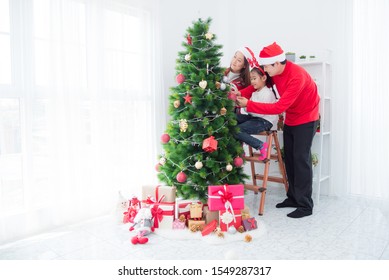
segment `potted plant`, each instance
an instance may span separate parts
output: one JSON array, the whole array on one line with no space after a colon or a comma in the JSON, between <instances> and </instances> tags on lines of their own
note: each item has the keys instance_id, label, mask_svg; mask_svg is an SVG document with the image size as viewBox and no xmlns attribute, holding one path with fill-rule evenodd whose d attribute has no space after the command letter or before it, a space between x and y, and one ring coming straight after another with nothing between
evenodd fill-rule
<instances>
[{"instance_id":1,"label":"potted plant","mask_svg":"<svg viewBox=\"0 0 389 280\"><path fill-rule=\"evenodd\" d=\"M293 52L286 52L285 55L287 60L294 62L295 62L295 53Z\"/></svg>"},{"instance_id":2,"label":"potted plant","mask_svg":"<svg viewBox=\"0 0 389 280\"><path fill-rule=\"evenodd\" d=\"M302 55L298 58L301 60L305 60L306 58L306 56L305 55Z\"/></svg>"},{"instance_id":3,"label":"potted plant","mask_svg":"<svg viewBox=\"0 0 389 280\"><path fill-rule=\"evenodd\" d=\"M311 60L315 60L316 57L314 55L310 55L309 58Z\"/></svg>"}]
</instances>

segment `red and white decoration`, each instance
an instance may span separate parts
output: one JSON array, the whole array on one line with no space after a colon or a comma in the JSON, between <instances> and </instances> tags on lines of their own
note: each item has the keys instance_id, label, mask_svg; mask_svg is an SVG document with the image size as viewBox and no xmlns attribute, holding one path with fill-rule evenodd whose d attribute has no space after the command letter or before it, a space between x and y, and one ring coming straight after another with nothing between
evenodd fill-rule
<instances>
[{"instance_id":1,"label":"red and white decoration","mask_svg":"<svg viewBox=\"0 0 389 280\"><path fill-rule=\"evenodd\" d=\"M219 213L219 219L220 227L222 231L228 231L229 228L233 226L237 229L242 225L242 223L241 210L233 210L232 212L228 210L220 210Z\"/></svg>"},{"instance_id":2,"label":"red and white decoration","mask_svg":"<svg viewBox=\"0 0 389 280\"><path fill-rule=\"evenodd\" d=\"M273 64L276 62L281 62L285 60L286 58L285 54L281 47L275 42L274 43L268 46L264 47L261 51L259 55L259 64L262 65L268 65Z\"/></svg>"},{"instance_id":3,"label":"red and white decoration","mask_svg":"<svg viewBox=\"0 0 389 280\"><path fill-rule=\"evenodd\" d=\"M220 210L232 210L229 212L233 212L233 210L237 210L244 209L244 186L240 184L241 185L226 185L208 186L208 206L211 211Z\"/></svg>"}]
</instances>

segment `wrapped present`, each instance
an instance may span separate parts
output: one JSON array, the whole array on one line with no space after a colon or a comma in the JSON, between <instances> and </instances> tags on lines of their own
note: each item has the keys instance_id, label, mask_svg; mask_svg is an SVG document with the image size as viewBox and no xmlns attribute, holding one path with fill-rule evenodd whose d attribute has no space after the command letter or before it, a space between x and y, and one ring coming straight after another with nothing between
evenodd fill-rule
<instances>
[{"instance_id":1,"label":"wrapped present","mask_svg":"<svg viewBox=\"0 0 389 280\"><path fill-rule=\"evenodd\" d=\"M200 203L199 201L195 200L177 200L176 204L177 212L176 217L178 218L182 215L184 215L186 219L189 219L190 217L190 208L191 204L196 203Z\"/></svg>"},{"instance_id":2,"label":"wrapped present","mask_svg":"<svg viewBox=\"0 0 389 280\"><path fill-rule=\"evenodd\" d=\"M245 205L243 210L241 210L241 212L242 220L243 220L247 219L251 217L250 212L250 211L247 205Z\"/></svg>"},{"instance_id":3,"label":"wrapped present","mask_svg":"<svg viewBox=\"0 0 389 280\"><path fill-rule=\"evenodd\" d=\"M156 203L152 205L151 211L153 219L153 226L154 228L165 229L172 229L173 225L174 215L174 205L160 203Z\"/></svg>"},{"instance_id":4,"label":"wrapped present","mask_svg":"<svg viewBox=\"0 0 389 280\"><path fill-rule=\"evenodd\" d=\"M243 220L243 226L246 231L251 231L249 230L257 229L257 222L254 217L250 217L252 218L249 218L245 220Z\"/></svg>"},{"instance_id":5,"label":"wrapped present","mask_svg":"<svg viewBox=\"0 0 389 280\"><path fill-rule=\"evenodd\" d=\"M208 206L204 206L203 209L203 217L205 221L206 224L209 224L211 221L216 220L218 224L219 220L219 211L213 211L209 210Z\"/></svg>"},{"instance_id":6,"label":"wrapped present","mask_svg":"<svg viewBox=\"0 0 389 280\"><path fill-rule=\"evenodd\" d=\"M202 231L205 225L205 221L203 220L195 220L189 219L188 222L188 227L191 231L194 228L198 228L196 229Z\"/></svg>"},{"instance_id":7,"label":"wrapped present","mask_svg":"<svg viewBox=\"0 0 389 280\"><path fill-rule=\"evenodd\" d=\"M231 211L236 210L244 209L244 186L241 184L237 185L226 185L208 186L208 204L209 210L213 211L218 210L225 210L230 209Z\"/></svg>"},{"instance_id":8,"label":"wrapped present","mask_svg":"<svg viewBox=\"0 0 389 280\"><path fill-rule=\"evenodd\" d=\"M190 214L190 218L193 219L200 219L202 218L202 214L203 210L202 211L203 206L202 203L193 203L189 205Z\"/></svg>"},{"instance_id":9,"label":"wrapped present","mask_svg":"<svg viewBox=\"0 0 389 280\"><path fill-rule=\"evenodd\" d=\"M204 236L207 235L211 233L216 229L218 222L216 220L212 220L209 224L205 225L201 233L203 237Z\"/></svg>"},{"instance_id":10,"label":"wrapped present","mask_svg":"<svg viewBox=\"0 0 389 280\"><path fill-rule=\"evenodd\" d=\"M175 219L173 222L173 229L179 230L184 229L186 228L185 223L185 221L181 221L180 219Z\"/></svg>"},{"instance_id":11,"label":"wrapped present","mask_svg":"<svg viewBox=\"0 0 389 280\"><path fill-rule=\"evenodd\" d=\"M176 197L176 189L175 187L165 186L157 186L145 185L147 186L142 186L142 203L143 203L149 198L156 200L154 201L158 201L160 200L163 195L164 197L163 202L166 203L175 203Z\"/></svg>"},{"instance_id":12,"label":"wrapped present","mask_svg":"<svg viewBox=\"0 0 389 280\"><path fill-rule=\"evenodd\" d=\"M228 210L220 210L219 213L219 221L220 227L222 231L227 231L229 227L233 226L237 229L242 225L241 210L233 210L233 212L232 212Z\"/></svg>"},{"instance_id":13,"label":"wrapped present","mask_svg":"<svg viewBox=\"0 0 389 280\"><path fill-rule=\"evenodd\" d=\"M211 153L217 150L218 141L214 139L214 136L209 136L211 137L207 138L203 141L202 148L205 151L209 153Z\"/></svg>"}]
</instances>

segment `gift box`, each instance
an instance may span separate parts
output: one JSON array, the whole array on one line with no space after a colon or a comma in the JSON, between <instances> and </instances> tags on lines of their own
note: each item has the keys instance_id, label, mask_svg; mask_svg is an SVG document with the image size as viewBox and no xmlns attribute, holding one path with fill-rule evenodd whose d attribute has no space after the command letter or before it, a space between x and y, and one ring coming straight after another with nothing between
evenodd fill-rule
<instances>
[{"instance_id":1,"label":"gift box","mask_svg":"<svg viewBox=\"0 0 389 280\"><path fill-rule=\"evenodd\" d=\"M159 203L154 203L151 209L151 211L153 219L153 226L154 228L165 229L172 229L173 225L174 217L174 209L175 205Z\"/></svg>"},{"instance_id":2,"label":"gift box","mask_svg":"<svg viewBox=\"0 0 389 280\"><path fill-rule=\"evenodd\" d=\"M188 222L188 227L191 231L192 229L192 227L195 226L198 228L196 229L202 231L205 225L205 221L203 220L195 220L189 219Z\"/></svg>"},{"instance_id":3,"label":"gift box","mask_svg":"<svg viewBox=\"0 0 389 280\"><path fill-rule=\"evenodd\" d=\"M232 212L228 210L223 210L219 211L219 224L222 231L227 231L229 227L233 226L237 229L242 225L241 210L233 210L233 212Z\"/></svg>"},{"instance_id":4,"label":"gift box","mask_svg":"<svg viewBox=\"0 0 389 280\"><path fill-rule=\"evenodd\" d=\"M216 220L212 220L209 224L205 225L201 233L203 237L204 236L207 235L211 233L216 229L218 222Z\"/></svg>"},{"instance_id":5,"label":"gift box","mask_svg":"<svg viewBox=\"0 0 389 280\"><path fill-rule=\"evenodd\" d=\"M166 186L144 185L146 186L142 186L142 203L144 203L148 198L152 198L157 202L164 196L162 202L167 203L175 203L176 197L176 188L174 187Z\"/></svg>"},{"instance_id":6,"label":"gift box","mask_svg":"<svg viewBox=\"0 0 389 280\"><path fill-rule=\"evenodd\" d=\"M241 212L242 220L243 220L247 219L251 217L249 209L247 205L245 205L243 210L241 210Z\"/></svg>"},{"instance_id":7,"label":"gift box","mask_svg":"<svg viewBox=\"0 0 389 280\"><path fill-rule=\"evenodd\" d=\"M176 217L178 218L182 215L184 215L186 219L189 219L190 217L190 208L191 204L196 203L202 203L196 200L177 200L176 204L177 212Z\"/></svg>"},{"instance_id":8,"label":"gift box","mask_svg":"<svg viewBox=\"0 0 389 280\"><path fill-rule=\"evenodd\" d=\"M138 212L139 208L138 208L134 206L130 206L127 211L123 213L123 223L134 223L134 219L136 215Z\"/></svg>"},{"instance_id":9,"label":"gift box","mask_svg":"<svg viewBox=\"0 0 389 280\"><path fill-rule=\"evenodd\" d=\"M203 210L202 211L203 205L200 203L193 203L189 205L190 214L190 218L195 219L200 219L202 218L202 214Z\"/></svg>"},{"instance_id":10,"label":"gift box","mask_svg":"<svg viewBox=\"0 0 389 280\"><path fill-rule=\"evenodd\" d=\"M182 221L178 219L175 219L173 222L173 229L177 230L181 230L186 228L185 223L185 221Z\"/></svg>"},{"instance_id":11,"label":"gift box","mask_svg":"<svg viewBox=\"0 0 389 280\"><path fill-rule=\"evenodd\" d=\"M208 186L208 204L209 210L213 211L218 210L226 210L228 209L233 210L237 210L244 209L244 187L241 183L240 185L226 185Z\"/></svg>"},{"instance_id":12,"label":"gift box","mask_svg":"<svg viewBox=\"0 0 389 280\"><path fill-rule=\"evenodd\" d=\"M213 211L209 210L208 206L204 206L203 209L203 217L205 221L206 224L209 224L211 221L216 220L218 224L219 220L219 211Z\"/></svg>"},{"instance_id":13,"label":"gift box","mask_svg":"<svg viewBox=\"0 0 389 280\"><path fill-rule=\"evenodd\" d=\"M205 151L209 153L211 153L217 150L218 141L214 139L214 136L209 136L211 137L207 138L203 141L202 148Z\"/></svg>"},{"instance_id":14,"label":"gift box","mask_svg":"<svg viewBox=\"0 0 389 280\"><path fill-rule=\"evenodd\" d=\"M249 230L257 229L257 222L254 217L250 217L252 218L249 218L245 220L243 220L243 226L246 231L251 231Z\"/></svg>"}]
</instances>

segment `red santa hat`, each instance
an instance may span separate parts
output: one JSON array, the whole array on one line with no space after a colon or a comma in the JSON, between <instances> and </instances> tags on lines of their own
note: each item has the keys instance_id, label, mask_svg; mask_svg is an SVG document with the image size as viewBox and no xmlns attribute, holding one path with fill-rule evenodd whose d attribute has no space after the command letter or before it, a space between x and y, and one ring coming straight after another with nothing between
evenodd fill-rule
<instances>
[{"instance_id":1,"label":"red santa hat","mask_svg":"<svg viewBox=\"0 0 389 280\"><path fill-rule=\"evenodd\" d=\"M236 51L240 51L245 57L248 62L250 67L250 71L254 68L259 68L259 66L258 62L255 57L254 52L248 47L243 47L239 49Z\"/></svg>"},{"instance_id":2,"label":"red santa hat","mask_svg":"<svg viewBox=\"0 0 389 280\"><path fill-rule=\"evenodd\" d=\"M259 64L262 65L267 65L272 64L278 61L278 62L282 62L286 59L285 54L281 47L275 42L274 43L270 45L263 48L259 55Z\"/></svg>"}]
</instances>

